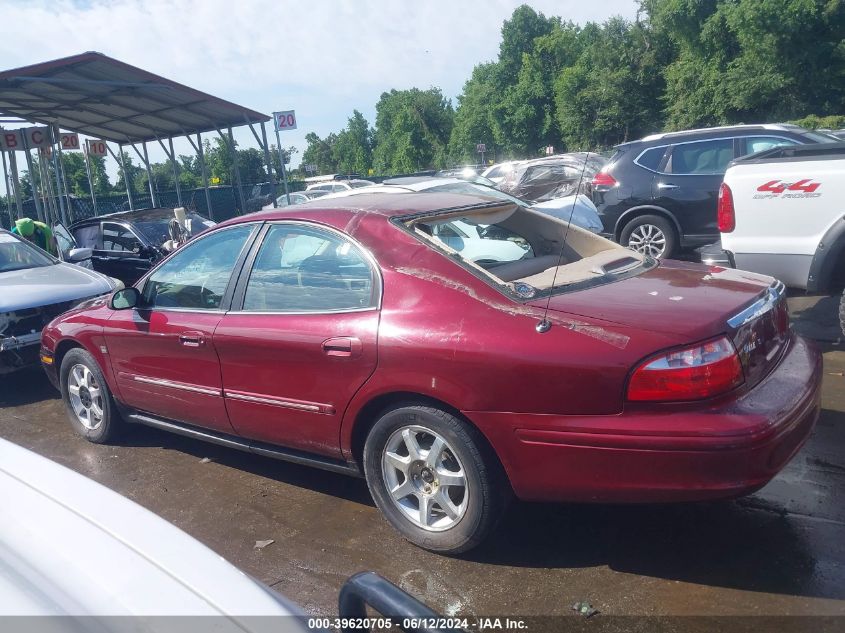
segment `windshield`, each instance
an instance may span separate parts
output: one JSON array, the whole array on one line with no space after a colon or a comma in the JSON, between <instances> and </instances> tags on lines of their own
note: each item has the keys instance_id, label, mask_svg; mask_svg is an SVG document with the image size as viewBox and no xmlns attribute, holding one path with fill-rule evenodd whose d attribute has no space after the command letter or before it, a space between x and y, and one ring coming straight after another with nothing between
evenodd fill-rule
<instances>
[{"instance_id":1,"label":"windshield","mask_svg":"<svg viewBox=\"0 0 845 633\"><path fill-rule=\"evenodd\" d=\"M0 233L0 273L31 268L48 266L57 263L55 259L34 246L7 233Z\"/></svg>"},{"instance_id":2,"label":"windshield","mask_svg":"<svg viewBox=\"0 0 845 633\"><path fill-rule=\"evenodd\" d=\"M160 246L170 239L168 227L172 217L160 217L143 220L134 221L134 226L138 231L155 245ZM189 238L193 238L207 229L212 227L216 224L200 215L195 213L186 213L186 219L187 231Z\"/></svg>"}]
</instances>

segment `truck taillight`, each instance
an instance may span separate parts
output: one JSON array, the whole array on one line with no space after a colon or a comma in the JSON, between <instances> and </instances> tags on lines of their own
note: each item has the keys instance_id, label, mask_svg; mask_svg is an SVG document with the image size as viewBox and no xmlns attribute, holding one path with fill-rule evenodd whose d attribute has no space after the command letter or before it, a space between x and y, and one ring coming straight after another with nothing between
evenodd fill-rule
<instances>
[{"instance_id":1,"label":"truck taillight","mask_svg":"<svg viewBox=\"0 0 845 633\"><path fill-rule=\"evenodd\" d=\"M640 401L663 402L699 400L716 396L732 390L745 380L740 360L734 346L726 337L722 337L667 353L646 360L635 369L629 382L627 397L629 401Z\"/></svg>"},{"instance_id":2,"label":"truck taillight","mask_svg":"<svg viewBox=\"0 0 845 633\"><path fill-rule=\"evenodd\" d=\"M717 218L718 228L721 233L731 233L735 228L735 211L732 192L727 184L722 183L720 187L718 195Z\"/></svg>"},{"instance_id":3,"label":"truck taillight","mask_svg":"<svg viewBox=\"0 0 845 633\"><path fill-rule=\"evenodd\" d=\"M600 171L596 173L591 182L592 188L601 187L610 188L615 186L617 182L610 174Z\"/></svg>"}]
</instances>

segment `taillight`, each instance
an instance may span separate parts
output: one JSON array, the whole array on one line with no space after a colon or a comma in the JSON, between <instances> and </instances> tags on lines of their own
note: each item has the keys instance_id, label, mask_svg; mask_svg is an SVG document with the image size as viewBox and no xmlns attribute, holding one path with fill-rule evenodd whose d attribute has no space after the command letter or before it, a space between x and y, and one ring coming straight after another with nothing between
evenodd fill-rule
<instances>
[{"instance_id":1,"label":"taillight","mask_svg":"<svg viewBox=\"0 0 845 633\"><path fill-rule=\"evenodd\" d=\"M594 188L597 187L605 187L610 188L615 186L617 182L610 174L600 171L596 173L591 182L591 184Z\"/></svg>"},{"instance_id":2,"label":"taillight","mask_svg":"<svg viewBox=\"0 0 845 633\"><path fill-rule=\"evenodd\" d=\"M646 360L635 369L629 382L627 398L631 401L685 401L709 398L728 392L743 382L744 378L741 362L733 345L725 336L671 352Z\"/></svg>"},{"instance_id":3,"label":"taillight","mask_svg":"<svg viewBox=\"0 0 845 633\"><path fill-rule=\"evenodd\" d=\"M721 233L731 233L735 228L735 209L731 190L727 184L722 183L720 187L718 195L717 218L718 228Z\"/></svg>"}]
</instances>

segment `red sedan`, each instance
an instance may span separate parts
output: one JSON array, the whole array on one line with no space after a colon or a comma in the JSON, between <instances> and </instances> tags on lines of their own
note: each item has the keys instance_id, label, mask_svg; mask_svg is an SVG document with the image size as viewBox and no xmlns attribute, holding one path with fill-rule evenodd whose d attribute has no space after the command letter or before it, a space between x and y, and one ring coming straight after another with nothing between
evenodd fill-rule
<instances>
[{"instance_id":1,"label":"red sedan","mask_svg":"<svg viewBox=\"0 0 845 633\"><path fill-rule=\"evenodd\" d=\"M478 544L491 530L513 493L521 499L590 502L659 502L734 497L761 488L790 460L810 434L819 411L821 359L815 348L789 329L782 285L767 277L715 267L652 259L549 216L504 201L459 194L365 194L248 215L215 227L166 259L135 285L66 313L44 329L41 357L49 376L61 390L74 429L92 442L107 442L128 423L140 423L267 456L364 476L380 510L407 539L432 551L459 552Z\"/></svg>"}]
</instances>

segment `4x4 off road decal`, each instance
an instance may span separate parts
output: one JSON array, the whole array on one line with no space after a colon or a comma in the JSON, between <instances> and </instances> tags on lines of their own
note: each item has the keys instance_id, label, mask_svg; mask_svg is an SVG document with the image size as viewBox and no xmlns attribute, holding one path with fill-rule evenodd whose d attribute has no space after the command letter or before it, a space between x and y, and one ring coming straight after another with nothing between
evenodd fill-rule
<instances>
[{"instance_id":1,"label":"4x4 off road decal","mask_svg":"<svg viewBox=\"0 0 845 633\"><path fill-rule=\"evenodd\" d=\"M810 179L803 179L792 183L788 183L778 180L771 180L757 187L758 193L753 196L754 199L760 199L781 198L785 199L804 198L814 198L819 197L823 194L815 192L822 183L814 182Z\"/></svg>"}]
</instances>

